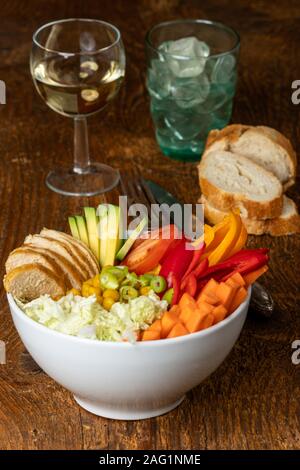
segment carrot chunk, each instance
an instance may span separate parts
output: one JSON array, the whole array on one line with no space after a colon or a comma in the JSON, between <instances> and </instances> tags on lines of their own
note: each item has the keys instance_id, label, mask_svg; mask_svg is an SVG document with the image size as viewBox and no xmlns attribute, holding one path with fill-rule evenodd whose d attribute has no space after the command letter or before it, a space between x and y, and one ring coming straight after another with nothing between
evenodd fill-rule
<instances>
[{"instance_id":1,"label":"carrot chunk","mask_svg":"<svg viewBox=\"0 0 300 470\"><path fill-rule=\"evenodd\" d=\"M241 286L245 286L245 282L243 277L242 276L239 272L235 272L229 279L230 279L235 282Z\"/></svg>"},{"instance_id":2,"label":"carrot chunk","mask_svg":"<svg viewBox=\"0 0 300 470\"><path fill-rule=\"evenodd\" d=\"M181 311L180 306L178 305L173 305L169 311L173 313L178 316L180 315Z\"/></svg>"},{"instance_id":3,"label":"carrot chunk","mask_svg":"<svg viewBox=\"0 0 300 470\"><path fill-rule=\"evenodd\" d=\"M189 294L188 293L184 293L181 298L179 302L179 306L181 310L183 310L187 307L192 307L196 308L196 302L194 298Z\"/></svg>"},{"instance_id":4,"label":"carrot chunk","mask_svg":"<svg viewBox=\"0 0 300 470\"><path fill-rule=\"evenodd\" d=\"M233 288L234 289L236 289L237 290L240 286L241 285L236 282L231 278L230 278L226 280L225 283L226 284Z\"/></svg>"},{"instance_id":5,"label":"carrot chunk","mask_svg":"<svg viewBox=\"0 0 300 470\"><path fill-rule=\"evenodd\" d=\"M144 331L142 337L142 341L160 340L160 332L156 330L150 330L148 329Z\"/></svg>"},{"instance_id":6,"label":"carrot chunk","mask_svg":"<svg viewBox=\"0 0 300 470\"><path fill-rule=\"evenodd\" d=\"M197 302L198 308L203 315L205 314L212 313L214 308L213 305L210 304L203 301L199 302Z\"/></svg>"},{"instance_id":7,"label":"carrot chunk","mask_svg":"<svg viewBox=\"0 0 300 470\"><path fill-rule=\"evenodd\" d=\"M265 265L260 268L245 275L244 276L244 280L247 286L251 285L252 284L262 275L269 270L267 265Z\"/></svg>"},{"instance_id":8,"label":"carrot chunk","mask_svg":"<svg viewBox=\"0 0 300 470\"><path fill-rule=\"evenodd\" d=\"M204 293L201 293L198 298L197 300L197 304L199 304L201 302L205 302L211 305L217 305L219 302L219 298L218 300L217 296L212 293L208 294Z\"/></svg>"},{"instance_id":9,"label":"carrot chunk","mask_svg":"<svg viewBox=\"0 0 300 470\"><path fill-rule=\"evenodd\" d=\"M247 295L247 291L245 287L240 287L235 294L235 295L230 305L229 310L228 308L229 313L233 313L240 305L246 299Z\"/></svg>"},{"instance_id":10,"label":"carrot chunk","mask_svg":"<svg viewBox=\"0 0 300 470\"><path fill-rule=\"evenodd\" d=\"M192 307L188 306L181 310L181 312L179 316L179 319L185 326L190 317L192 317L197 309L197 304L196 307Z\"/></svg>"},{"instance_id":11,"label":"carrot chunk","mask_svg":"<svg viewBox=\"0 0 300 470\"><path fill-rule=\"evenodd\" d=\"M219 285L217 281L215 281L212 277L203 288L200 293L198 299L202 294L206 293L204 294L212 295L210 294L216 295L216 290L218 286Z\"/></svg>"},{"instance_id":12,"label":"carrot chunk","mask_svg":"<svg viewBox=\"0 0 300 470\"><path fill-rule=\"evenodd\" d=\"M161 324L161 320L159 319L155 321L148 327L147 331L151 330L153 331L157 331L161 332L162 325Z\"/></svg>"},{"instance_id":13,"label":"carrot chunk","mask_svg":"<svg viewBox=\"0 0 300 470\"><path fill-rule=\"evenodd\" d=\"M178 322L178 317L174 312L168 311L164 313L161 319L161 337L163 338L167 337L170 332L175 324Z\"/></svg>"},{"instance_id":14,"label":"carrot chunk","mask_svg":"<svg viewBox=\"0 0 300 470\"><path fill-rule=\"evenodd\" d=\"M223 306L228 309L231 303L233 298L236 291L233 287L223 282L221 282L218 286L216 290L216 295L220 300Z\"/></svg>"},{"instance_id":15,"label":"carrot chunk","mask_svg":"<svg viewBox=\"0 0 300 470\"><path fill-rule=\"evenodd\" d=\"M187 329L190 333L196 332L206 328L212 325L214 321L214 317L212 313L205 313L203 314L199 309L194 312L193 313L188 320L185 325Z\"/></svg>"},{"instance_id":16,"label":"carrot chunk","mask_svg":"<svg viewBox=\"0 0 300 470\"><path fill-rule=\"evenodd\" d=\"M167 337L168 338L174 338L180 336L182 336L188 334L188 330L185 327L181 322L177 322L173 327L169 333Z\"/></svg>"},{"instance_id":17,"label":"carrot chunk","mask_svg":"<svg viewBox=\"0 0 300 470\"><path fill-rule=\"evenodd\" d=\"M213 311L214 319L214 324L215 324L221 321L226 317L227 313L227 309L222 305L217 305L219 306L214 307Z\"/></svg>"}]
</instances>

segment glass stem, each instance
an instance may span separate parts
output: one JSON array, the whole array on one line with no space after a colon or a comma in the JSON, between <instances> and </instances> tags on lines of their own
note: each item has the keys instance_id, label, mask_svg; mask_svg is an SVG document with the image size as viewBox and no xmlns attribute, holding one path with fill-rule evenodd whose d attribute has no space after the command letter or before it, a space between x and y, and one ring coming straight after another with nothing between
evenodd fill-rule
<instances>
[{"instance_id":1,"label":"glass stem","mask_svg":"<svg viewBox=\"0 0 300 470\"><path fill-rule=\"evenodd\" d=\"M74 172L79 174L86 173L90 164L89 149L88 136L87 121L85 117L75 117L74 120L74 169L73 167Z\"/></svg>"}]
</instances>

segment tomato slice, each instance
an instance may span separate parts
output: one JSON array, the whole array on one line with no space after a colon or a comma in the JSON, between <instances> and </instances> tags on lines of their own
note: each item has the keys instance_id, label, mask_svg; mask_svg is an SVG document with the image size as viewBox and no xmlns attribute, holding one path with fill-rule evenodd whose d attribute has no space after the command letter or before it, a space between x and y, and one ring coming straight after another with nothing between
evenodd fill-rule
<instances>
[{"instance_id":1,"label":"tomato slice","mask_svg":"<svg viewBox=\"0 0 300 470\"><path fill-rule=\"evenodd\" d=\"M163 227L154 231L150 234L151 238L146 239L130 252L122 263L128 267L129 271L133 271L139 275L150 271L157 266L174 240L174 237L178 235L178 231L174 225ZM164 238L165 236L169 236L169 238Z\"/></svg>"}]
</instances>

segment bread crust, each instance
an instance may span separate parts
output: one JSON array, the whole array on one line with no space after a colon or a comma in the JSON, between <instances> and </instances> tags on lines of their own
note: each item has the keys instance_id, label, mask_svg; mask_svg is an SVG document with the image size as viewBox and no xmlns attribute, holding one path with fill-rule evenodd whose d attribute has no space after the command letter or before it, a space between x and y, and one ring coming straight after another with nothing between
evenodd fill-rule
<instances>
[{"instance_id":1,"label":"bread crust","mask_svg":"<svg viewBox=\"0 0 300 470\"><path fill-rule=\"evenodd\" d=\"M286 189L295 183L295 179L297 164L297 156L289 139L288 139L280 132L267 126L260 125L256 126L237 124L232 124L221 130L213 130L209 133L204 151L203 157L205 158L205 153L212 149L211 148L216 142L223 143L222 148L224 150L230 150L230 146L240 138L243 133L250 129L252 129L267 137L286 151L289 157L290 163L290 179L284 183L283 188Z\"/></svg>"},{"instance_id":2,"label":"bread crust","mask_svg":"<svg viewBox=\"0 0 300 470\"><path fill-rule=\"evenodd\" d=\"M17 267L4 276L4 286L6 290L19 299L25 301L29 301L38 297L42 294L48 294L55 299L56 299L65 294L66 289L62 279L50 270L37 263L27 264Z\"/></svg>"},{"instance_id":3,"label":"bread crust","mask_svg":"<svg viewBox=\"0 0 300 470\"><path fill-rule=\"evenodd\" d=\"M242 218L244 224L247 230L248 234L258 235L269 234L272 236L280 236L296 234L300 234L300 215L296 213L287 218L277 217L279 218L260 220L254 219ZM214 225L222 221L226 213L217 209L210 204L207 203L206 198L202 195L199 200L199 203L204 204L204 211L207 222ZM295 203L291 201L294 204L297 213L297 210Z\"/></svg>"}]
</instances>

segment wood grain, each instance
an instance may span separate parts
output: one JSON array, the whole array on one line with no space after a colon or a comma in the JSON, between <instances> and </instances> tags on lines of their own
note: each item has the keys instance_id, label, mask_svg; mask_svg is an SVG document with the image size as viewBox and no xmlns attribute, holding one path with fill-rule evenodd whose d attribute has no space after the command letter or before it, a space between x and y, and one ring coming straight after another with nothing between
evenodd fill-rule
<instances>
[{"instance_id":1,"label":"wood grain","mask_svg":"<svg viewBox=\"0 0 300 470\"><path fill-rule=\"evenodd\" d=\"M253 124L266 124L283 131L300 152L299 108L291 103L291 82L300 76L299 48L300 36L299 20L300 10L299 0L269 2L265 0L238 1L212 0L203 3L198 0L81 1L53 0L2 0L0 12L0 78L7 84L7 104L0 107L0 211L1 277L5 259L10 251L24 240L25 234L37 232L44 226L65 230L67 215L79 210L88 200L62 197L49 191L44 184L46 172L57 165L70 163L72 158L72 122L50 111L38 97L33 87L28 64L32 32L41 24L57 18L76 16L101 18L116 24L122 30L128 61L126 82L119 96L109 110L92 118L89 122L91 153L95 160L107 162L126 172L135 169L177 194L184 202L196 202L199 192L195 165L173 162L160 154L154 138L145 83L144 37L147 30L158 21L183 17L207 18L222 21L237 29L242 39L238 88L232 121ZM3 289L1 293L1 337L7 344L7 364L0 367L0 449L198 449L294 449L300 447L299 367L291 363L291 342L300 337L299 296L299 282L300 276L299 237L272 238L265 236L251 239L251 246L265 245L271 248L271 270L263 281L276 300L276 312L270 320L259 319L251 311L239 341L227 360L210 378L191 392L179 408L165 416L140 422L118 422L95 417L77 406L69 393L40 371L27 355L12 323ZM299 203L299 193L296 186L289 192ZM102 198L93 198L91 203L98 203Z\"/></svg>"}]
</instances>

